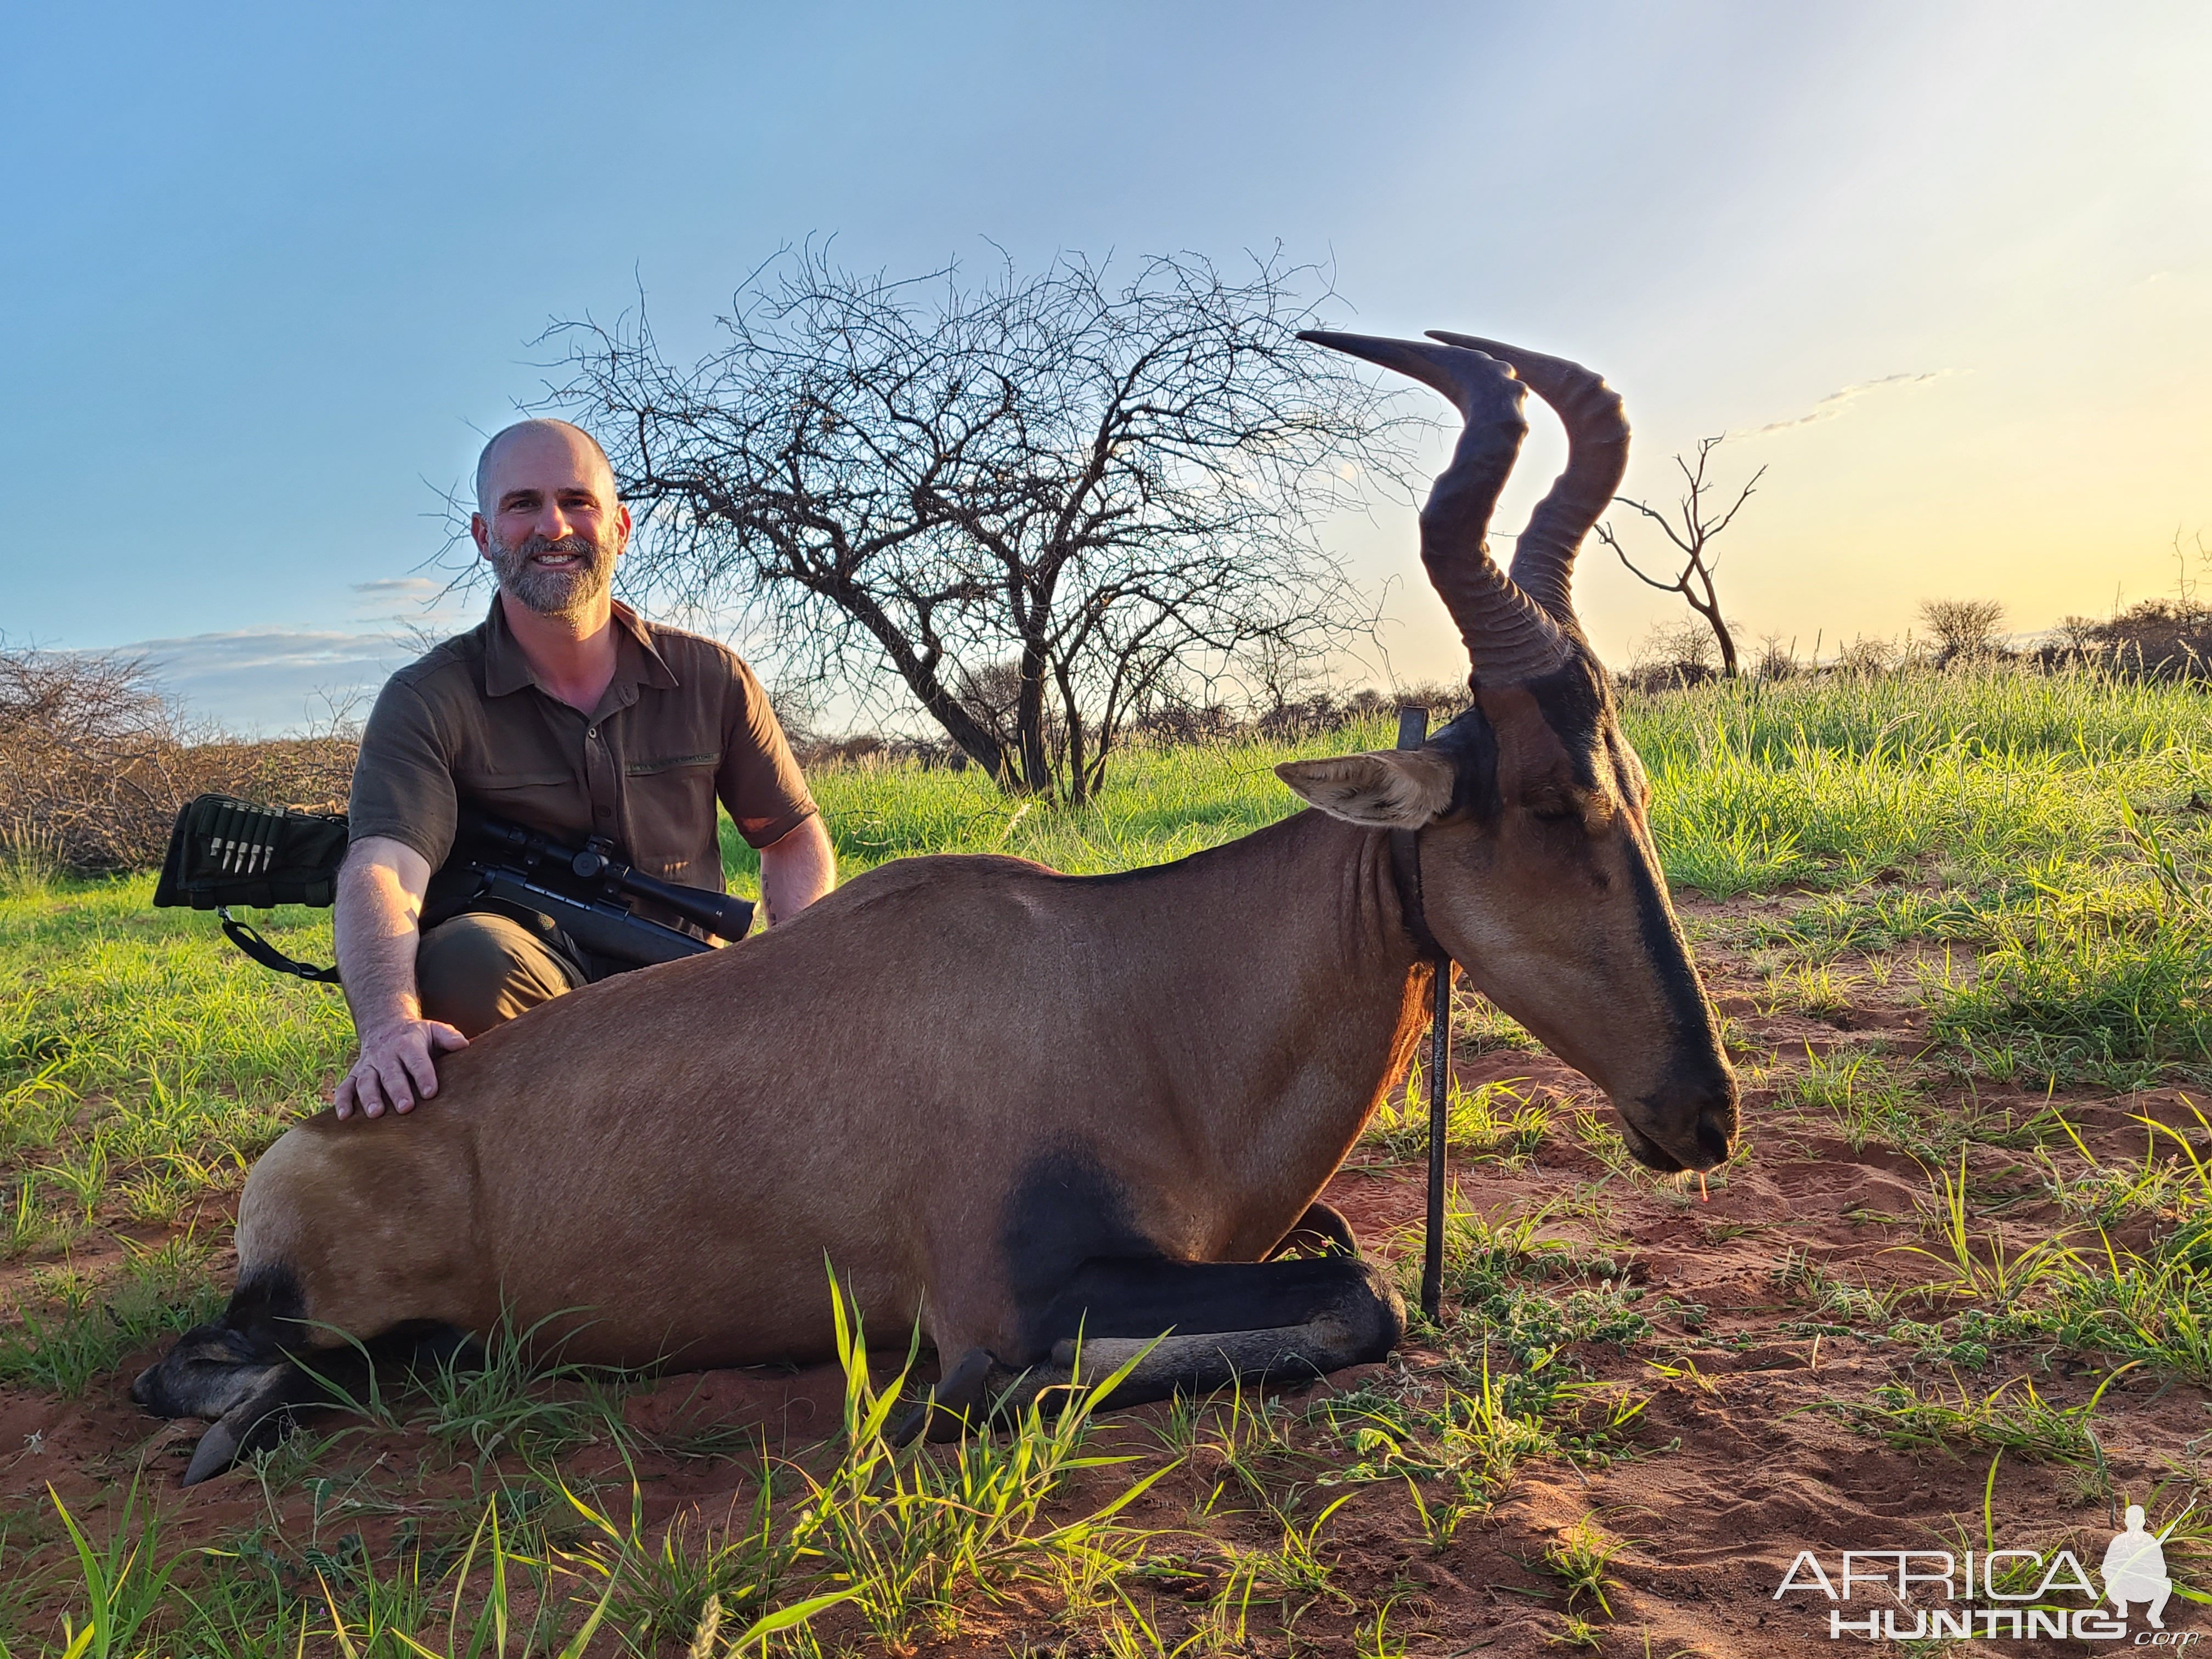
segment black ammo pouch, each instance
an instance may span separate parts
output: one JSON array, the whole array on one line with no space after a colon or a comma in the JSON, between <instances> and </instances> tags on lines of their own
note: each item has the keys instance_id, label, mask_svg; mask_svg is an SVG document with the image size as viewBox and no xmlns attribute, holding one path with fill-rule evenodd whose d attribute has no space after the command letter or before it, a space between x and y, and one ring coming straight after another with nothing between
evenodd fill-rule
<instances>
[{"instance_id":1,"label":"black ammo pouch","mask_svg":"<svg viewBox=\"0 0 2212 1659\"><path fill-rule=\"evenodd\" d=\"M231 905L264 908L289 903L325 908L334 904L337 873L349 849L348 817L261 806L222 794L198 795L181 811L174 825L152 902L158 907L186 907L218 913L225 936L258 964L314 982L337 983L336 967L321 968L286 957L250 926L231 916Z\"/></svg>"}]
</instances>

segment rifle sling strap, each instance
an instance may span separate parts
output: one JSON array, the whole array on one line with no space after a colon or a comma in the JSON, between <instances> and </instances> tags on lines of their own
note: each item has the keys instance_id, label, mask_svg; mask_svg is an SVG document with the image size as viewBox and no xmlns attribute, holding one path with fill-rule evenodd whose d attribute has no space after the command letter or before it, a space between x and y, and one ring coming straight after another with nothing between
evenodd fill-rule
<instances>
[{"instance_id":1,"label":"rifle sling strap","mask_svg":"<svg viewBox=\"0 0 2212 1659\"><path fill-rule=\"evenodd\" d=\"M236 947L260 966L312 982L339 983L339 975L337 967L320 967L290 957L277 950L249 924L234 918L228 906L217 906L222 932Z\"/></svg>"},{"instance_id":2,"label":"rifle sling strap","mask_svg":"<svg viewBox=\"0 0 2212 1659\"><path fill-rule=\"evenodd\" d=\"M1449 1064L1450 998L1455 964L1433 936L1425 920L1419 854L1419 830L1390 831L1392 872L1404 922L1423 959L1433 965L1431 1050L1428 1071L1429 1136L1425 1247L1419 1297L1422 1311L1432 1322L1440 1317Z\"/></svg>"}]
</instances>

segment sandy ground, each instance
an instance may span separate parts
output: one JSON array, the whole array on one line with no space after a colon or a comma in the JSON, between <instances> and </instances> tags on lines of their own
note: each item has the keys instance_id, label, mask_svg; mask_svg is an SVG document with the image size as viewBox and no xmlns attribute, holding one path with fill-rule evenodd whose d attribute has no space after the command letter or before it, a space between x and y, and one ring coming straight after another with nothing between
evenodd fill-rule
<instances>
[{"instance_id":1,"label":"sandy ground","mask_svg":"<svg viewBox=\"0 0 2212 1659\"><path fill-rule=\"evenodd\" d=\"M1918 1242L1931 1170L1913 1154L1872 1145L1856 1153L1821 1121L1776 1109L1774 1084L1804 1057L1863 1046L1897 1059L1918 1052L1922 1018L1904 973L1828 1019L1768 1010L1747 960L1710 942L1698 951L1717 998L1746 1034L1746 1058L1772 1071L1746 1098L1750 1158L1711 1186L1709 1199L1616 1175L1589 1199L1607 1166L1571 1132L1566 1112L1593 1110L1587 1083L1545 1055L1506 1048L1461 1054L1462 1081L1504 1080L1569 1103L1540 1150L1522 1166L1464 1162L1454 1172L1465 1201L1490 1217L1564 1206L1545 1234L1602 1249L1638 1291L1656 1331L1630 1348L1584 1342L1569 1356L1595 1380L1649 1399L1641 1414L1594 1457L1524 1463L1497 1504L1432 1550L1401 1480L1361 1486L1319 1534L1319 1554L1334 1565L1327 1592L1252 1607L1247 1648L1259 1654L1352 1653L1387 1601L1386 1650L1439 1655L1562 1653L1567 1599L1543 1552L1587 1517L1620 1545L1607 1576L1611 1617L1581 1598L1604 1654L1743 1656L1869 1650L1886 1644L1829 1638L1830 1601L1817 1594L1773 1595L1798 1551L1813 1550L1832 1574L1841 1551L1982 1547L1986 1449L1893 1449L1855 1425L1849 1407L1886 1383L1983 1395L2013 1377L2060 1408L2087 1401L2112 1362L2033 1346L1997 1350L1987 1369L1960 1372L1899 1342L1812 1329L1833 1319L1790 1291L1784 1263L1809 1263L1831 1279L1882 1287L1926 1280L1932 1267L1895 1247ZM458 1461L416 1436L355 1432L331 1449L314 1479L270 1496L247 1469L185 1493L173 1484L200 1425L154 1422L127 1400L142 1353L78 1401L0 1391L0 1510L15 1541L52 1540L15 1571L61 1565L48 1485L94 1528L139 1472L168 1521L164 1549L254 1533L295 1555L352 1531L381 1551L401 1528L477 1505L508 1463ZM2110 1483L2091 1468L2006 1455L1990 1502L1996 1544L2048 1552L2066 1542L2094 1569L2118 1523L2113 1496L2156 1498L2171 1514L2212 1460L2207 1390L2136 1370L2111 1385L2094 1419ZM771 1450L805 1447L835 1427L840 1379L817 1371L708 1373L670 1378L624 1407L646 1444L678 1447L702 1428L751 1423ZM1150 1585L1164 1637L1218 1584L1222 1547L1279 1544L1279 1526L1227 1500L1193 1520L1224 1478L1219 1458L1201 1447L1128 1518L1186 1536L1187 1574ZM635 1464L648 1520L720 1516L750 1500L756 1454L702 1457L646 1449ZM1362 1147L1329 1189L1371 1248L1418 1251L1421 1172ZM923 1653L1103 1652L1054 1624L1042 1593L994 1606L978 1597L957 1638L921 1644ZM2170 1091L2126 1097L2060 1094L2053 1098L2100 1158L2140 1159L2142 1114L2191 1126L2179 1097ZM1989 1225L2017 1248L2057 1231L2066 1218L2037 1193L2027 1152L1975 1146L1966 1158L1977 1190L2021 1192ZM1435 1398L1445 1358L1411 1346L1389 1362L1321 1385ZM1157 1455L1164 1407L1109 1419L1101 1444ZM1310 1483L1347 1455L1323 1427L1297 1431L1313 1457L1280 1462L1285 1481ZM1983 1088L1973 1109L2027 1118L2045 1098ZM601 1445L563 1462L574 1479L618 1474L618 1460ZM2175 1601L2168 1628L2212 1632L2212 1608ZM1974 1652L2087 1652L2101 1644L1998 1642ZM1068 1514L1109 1489L1103 1474L1068 1494ZM1967 1090L1936 1091L1947 1109L1966 1109ZM1850 1616L1880 1607L1862 1587Z\"/></svg>"}]
</instances>

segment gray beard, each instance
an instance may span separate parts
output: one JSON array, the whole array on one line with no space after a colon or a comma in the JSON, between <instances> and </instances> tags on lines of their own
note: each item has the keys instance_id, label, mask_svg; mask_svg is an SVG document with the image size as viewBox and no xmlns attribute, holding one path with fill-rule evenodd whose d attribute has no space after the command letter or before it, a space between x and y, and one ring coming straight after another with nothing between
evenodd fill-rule
<instances>
[{"instance_id":1,"label":"gray beard","mask_svg":"<svg viewBox=\"0 0 2212 1659\"><path fill-rule=\"evenodd\" d=\"M493 532L489 537L489 557L501 590L533 611L550 617L568 617L585 611L610 588L615 560L614 550L580 534L554 540L533 534L516 548L507 548ZM567 570L550 569L532 562L538 555L554 552L577 555L580 562Z\"/></svg>"}]
</instances>

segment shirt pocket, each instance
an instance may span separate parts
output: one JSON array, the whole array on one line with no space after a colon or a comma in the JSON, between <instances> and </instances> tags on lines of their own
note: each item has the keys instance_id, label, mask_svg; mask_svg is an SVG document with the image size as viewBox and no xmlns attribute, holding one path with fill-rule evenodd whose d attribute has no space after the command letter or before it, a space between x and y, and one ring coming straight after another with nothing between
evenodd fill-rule
<instances>
[{"instance_id":1,"label":"shirt pocket","mask_svg":"<svg viewBox=\"0 0 2212 1659\"><path fill-rule=\"evenodd\" d=\"M625 815L631 860L644 872L688 884L720 889L721 874L716 831L715 772L721 757L714 753L685 753L629 761L624 767Z\"/></svg>"},{"instance_id":2,"label":"shirt pocket","mask_svg":"<svg viewBox=\"0 0 2212 1659\"><path fill-rule=\"evenodd\" d=\"M579 844L591 835L589 796L581 781L567 769L524 772L456 771L455 786L462 804L550 836Z\"/></svg>"}]
</instances>

